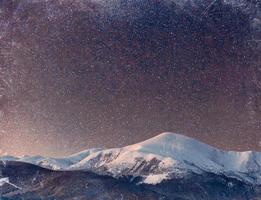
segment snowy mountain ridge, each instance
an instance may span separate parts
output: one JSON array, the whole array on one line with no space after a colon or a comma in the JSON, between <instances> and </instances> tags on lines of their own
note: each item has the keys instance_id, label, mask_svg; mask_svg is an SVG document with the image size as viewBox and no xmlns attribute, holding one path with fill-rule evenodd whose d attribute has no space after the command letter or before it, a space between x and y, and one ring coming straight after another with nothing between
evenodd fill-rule
<instances>
[{"instance_id":1,"label":"snowy mountain ridge","mask_svg":"<svg viewBox=\"0 0 261 200\"><path fill-rule=\"evenodd\" d=\"M192 173L200 174L205 173L212 173L235 178L253 184L261 184L261 152L248 151L244 152L227 151L223 151L200 142L187 136L166 132L143 142L131 145L122 148L104 149L91 149L63 158L47 158L39 156L18 158L6 157L0 158L0 160L13 160L30 163L55 170L84 170L93 171L102 174L110 175L114 177L128 176L137 177L142 177L142 183L155 184L167 179L178 178L183 178Z\"/></svg>"}]
</instances>

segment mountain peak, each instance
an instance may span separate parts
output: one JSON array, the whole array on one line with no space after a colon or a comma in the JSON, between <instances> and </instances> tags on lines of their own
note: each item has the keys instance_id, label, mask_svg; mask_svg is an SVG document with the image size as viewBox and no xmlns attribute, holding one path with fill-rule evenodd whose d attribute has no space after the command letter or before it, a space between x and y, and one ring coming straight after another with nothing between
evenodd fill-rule
<instances>
[{"instance_id":1,"label":"mountain peak","mask_svg":"<svg viewBox=\"0 0 261 200\"><path fill-rule=\"evenodd\" d=\"M177 159L181 156L183 157L183 158L191 155L191 153L201 155L206 157L210 157L209 156L208 154L212 152L218 150L208 145L198 141L190 137L184 135L168 132L164 132L154 137L139 143L125 147L128 151L132 151L149 152L153 154L165 157L169 157Z\"/></svg>"},{"instance_id":2,"label":"mountain peak","mask_svg":"<svg viewBox=\"0 0 261 200\"><path fill-rule=\"evenodd\" d=\"M178 144L176 143L183 143L201 143L203 146L204 144L198 141L191 137L180 134L169 132L164 132L156 136L142 142L140 144L156 143L159 144L174 143Z\"/></svg>"},{"instance_id":3,"label":"mountain peak","mask_svg":"<svg viewBox=\"0 0 261 200\"><path fill-rule=\"evenodd\" d=\"M180 138L186 139L184 138L189 139L194 139L192 138L181 134L170 132L163 132L159 134L154 137L153 137L148 140L157 139L180 139L178 138L182 139Z\"/></svg>"}]
</instances>

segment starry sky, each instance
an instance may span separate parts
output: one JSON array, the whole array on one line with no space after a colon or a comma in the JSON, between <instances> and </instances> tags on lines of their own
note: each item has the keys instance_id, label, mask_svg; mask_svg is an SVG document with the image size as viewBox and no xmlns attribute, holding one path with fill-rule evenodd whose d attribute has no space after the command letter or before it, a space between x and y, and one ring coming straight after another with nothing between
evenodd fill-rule
<instances>
[{"instance_id":1,"label":"starry sky","mask_svg":"<svg viewBox=\"0 0 261 200\"><path fill-rule=\"evenodd\" d=\"M93 147L118 147L142 141L165 131L175 132L190 136L216 147L228 150L261 150L261 80L260 59L261 51L260 44L261 34L260 3L256 1L244 1L247 5L241 9L234 5L226 4L222 1L197 1L196 7L191 1L161 1L118 0L114 1L87 1L79 0L49 1L0 0L0 154L63 156Z\"/></svg>"}]
</instances>

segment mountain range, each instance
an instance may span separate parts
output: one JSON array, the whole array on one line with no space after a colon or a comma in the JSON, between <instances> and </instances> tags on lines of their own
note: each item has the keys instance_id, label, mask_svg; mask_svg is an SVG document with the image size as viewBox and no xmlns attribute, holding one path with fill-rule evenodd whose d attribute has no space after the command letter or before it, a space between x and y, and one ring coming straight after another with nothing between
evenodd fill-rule
<instances>
[{"instance_id":1,"label":"mountain range","mask_svg":"<svg viewBox=\"0 0 261 200\"><path fill-rule=\"evenodd\" d=\"M121 199L120 193L124 199L133 199L127 195L137 194L139 199L146 199L144 195L151 196L147 199L229 199L261 199L260 193L261 179L261 152L249 151L245 152L225 151L215 148L183 135L166 132L143 142L120 148L106 149L91 149L63 158L54 158L38 156L26 156L19 158L9 156L1 157L2 164L1 167L3 178L9 178L10 182L18 187L11 189L9 185L5 191L5 197L26 198L40 193L44 196L50 193L50 199L69 199L72 197L65 193L66 188L72 187L76 187L83 182L89 186L94 180L99 180L99 184L104 184L108 181L112 181L117 189L112 189L113 194L109 194L108 199L116 199L114 195ZM72 194L82 195L84 200L90 197L84 195L86 191L82 189ZM49 186L54 184L52 179L59 179L58 185L54 186L55 190L50 191ZM96 194L94 199L107 199ZM97 192L99 186L93 186L92 189ZM135 192L128 189L132 187ZM56 187L62 187L58 191ZM67 183L59 186L62 182ZM143 195L142 189L146 191ZM194 191L199 190L199 193Z\"/></svg>"}]
</instances>

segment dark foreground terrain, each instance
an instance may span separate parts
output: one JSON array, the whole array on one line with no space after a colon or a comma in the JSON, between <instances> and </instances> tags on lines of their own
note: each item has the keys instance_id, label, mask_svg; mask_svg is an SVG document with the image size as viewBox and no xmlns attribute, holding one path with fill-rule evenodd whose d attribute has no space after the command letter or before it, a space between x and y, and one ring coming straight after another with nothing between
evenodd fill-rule
<instances>
[{"instance_id":1,"label":"dark foreground terrain","mask_svg":"<svg viewBox=\"0 0 261 200\"><path fill-rule=\"evenodd\" d=\"M116 179L106 176L97 175L93 173L80 171L53 171L30 164L12 161L0 164L0 178L9 177L11 183L22 188L18 189L8 184L1 186L1 198L4 200L25 200L29 199L36 200L40 199L57 200L75 199L79 200L88 199L95 200L101 199L108 200L125 199L131 200L135 199L142 200L191 200L205 199L218 200L261 200L261 187L254 187L239 181L238 180L212 174L198 175L193 174L184 179L170 180L160 184L154 185L136 184L139 182L138 178L125 177Z\"/></svg>"}]
</instances>

